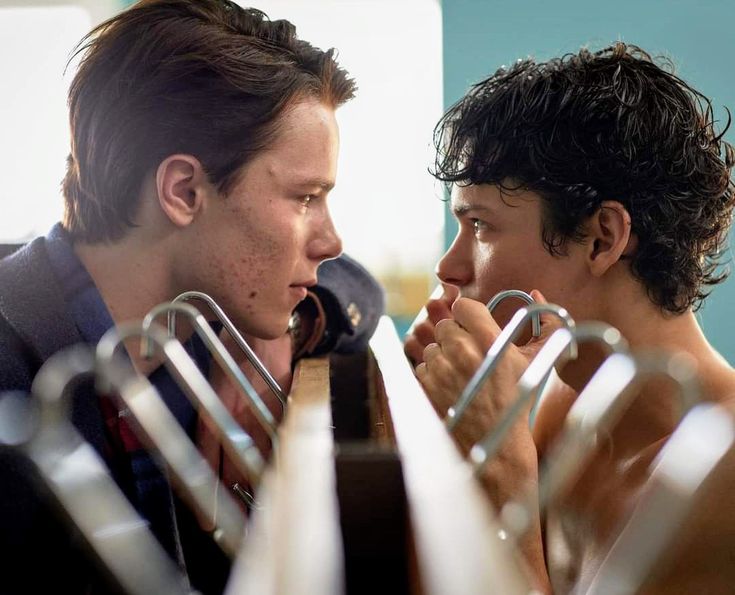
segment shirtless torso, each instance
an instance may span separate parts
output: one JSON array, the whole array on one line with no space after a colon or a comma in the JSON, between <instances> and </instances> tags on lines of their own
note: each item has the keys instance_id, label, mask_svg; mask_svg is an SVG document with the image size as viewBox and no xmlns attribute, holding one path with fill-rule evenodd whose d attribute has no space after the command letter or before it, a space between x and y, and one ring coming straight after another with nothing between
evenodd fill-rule
<instances>
[{"instance_id":1,"label":"shirtless torso","mask_svg":"<svg viewBox=\"0 0 735 595\"><path fill-rule=\"evenodd\" d=\"M637 502L649 476L649 467L680 419L673 387L662 381L652 381L645 386L631 407L612 432L602 439L588 460L584 471L570 491L547 511L544 527L544 546L549 577L555 593L568 593L577 582L589 579L602 562L611 542ZM735 517L728 487L735 487L735 452L723 462L713 478L705 486L674 548L667 556L668 563L653 579L645 593L701 592L705 587L708 593L732 593L735 576ZM735 413L735 371L704 342L695 340L687 350L696 360L702 387L702 399L723 404ZM573 403L576 392L566 387L550 393L540 407L535 430L539 459L543 460L560 429L566 414ZM565 379L578 389L582 387L581 375L577 368ZM656 345L670 351L676 350L673 345Z\"/></svg>"}]
</instances>

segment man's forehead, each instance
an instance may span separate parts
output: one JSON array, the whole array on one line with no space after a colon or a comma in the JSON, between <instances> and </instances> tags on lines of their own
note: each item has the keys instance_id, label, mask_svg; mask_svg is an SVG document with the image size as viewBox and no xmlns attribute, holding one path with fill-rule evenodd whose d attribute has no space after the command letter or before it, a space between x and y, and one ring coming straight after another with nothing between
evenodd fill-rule
<instances>
[{"instance_id":1,"label":"man's forehead","mask_svg":"<svg viewBox=\"0 0 735 595\"><path fill-rule=\"evenodd\" d=\"M286 159L276 151L265 151L261 156L260 160L268 176L272 181L289 187L311 189L318 188L326 192L332 190L335 185L335 173L330 163L315 161L306 157L298 157L294 159Z\"/></svg>"},{"instance_id":2,"label":"man's forehead","mask_svg":"<svg viewBox=\"0 0 735 595\"><path fill-rule=\"evenodd\" d=\"M496 207L494 197L497 187L488 184L476 185L463 185L453 184L451 191L451 205L452 209L455 214L461 214L473 209L492 210Z\"/></svg>"}]
</instances>

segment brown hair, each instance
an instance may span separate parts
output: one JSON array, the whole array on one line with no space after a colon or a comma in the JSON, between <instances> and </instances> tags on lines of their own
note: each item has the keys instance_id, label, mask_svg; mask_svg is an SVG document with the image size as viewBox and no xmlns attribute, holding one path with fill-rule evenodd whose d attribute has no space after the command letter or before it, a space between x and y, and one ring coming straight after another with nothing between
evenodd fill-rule
<instances>
[{"instance_id":1,"label":"brown hair","mask_svg":"<svg viewBox=\"0 0 735 595\"><path fill-rule=\"evenodd\" d=\"M279 117L289 105L304 97L315 97L335 108L354 96L355 83L335 60L334 50L323 51L296 37L295 27L286 20L270 21L264 13L254 9L244 9L229 0L144 0L95 28L80 43L75 54L84 53L69 93L70 122L72 142L63 189L65 200L64 224L73 237L89 243L119 240L133 223L142 179L170 154L185 153L198 157L216 188L226 194L244 164L272 141L278 130Z\"/></svg>"}]
</instances>

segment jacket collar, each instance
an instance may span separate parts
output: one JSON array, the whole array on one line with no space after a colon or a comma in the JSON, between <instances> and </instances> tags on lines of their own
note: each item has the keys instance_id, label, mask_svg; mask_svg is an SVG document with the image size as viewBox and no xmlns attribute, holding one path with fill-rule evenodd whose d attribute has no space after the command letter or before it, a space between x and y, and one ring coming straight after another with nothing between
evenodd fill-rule
<instances>
[{"instance_id":1,"label":"jacket collar","mask_svg":"<svg viewBox=\"0 0 735 595\"><path fill-rule=\"evenodd\" d=\"M40 365L56 352L82 340L78 330L71 317L60 286L56 278L45 248L45 238L38 238L0 262L0 314L23 341L32 352Z\"/></svg>"}]
</instances>

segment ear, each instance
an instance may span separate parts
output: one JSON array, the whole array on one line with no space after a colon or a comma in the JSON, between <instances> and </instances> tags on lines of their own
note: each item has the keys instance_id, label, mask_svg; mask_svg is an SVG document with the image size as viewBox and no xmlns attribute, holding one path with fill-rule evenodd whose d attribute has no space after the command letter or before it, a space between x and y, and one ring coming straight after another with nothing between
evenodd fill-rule
<instances>
[{"instance_id":1,"label":"ear","mask_svg":"<svg viewBox=\"0 0 735 595\"><path fill-rule=\"evenodd\" d=\"M159 204L164 213L173 224L180 227L188 226L194 219L202 207L203 202L211 186L201 163L193 156L185 154L175 154L169 156L159 164L156 174L156 187Z\"/></svg>"},{"instance_id":2,"label":"ear","mask_svg":"<svg viewBox=\"0 0 735 595\"><path fill-rule=\"evenodd\" d=\"M596 213L589 219L587 227L588 235L588 245L587 260L590 270L594 276L600 277L615 264L629 255L635 250L636 239L631 230L631 217L627 210L619 201L603 201Z\"/></svg>"}]
</instances>

